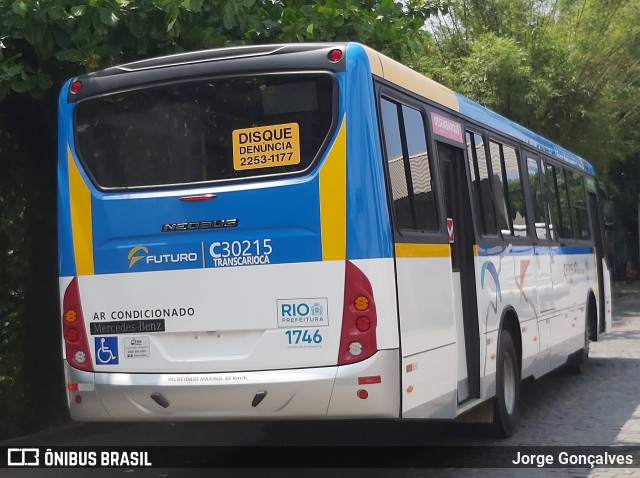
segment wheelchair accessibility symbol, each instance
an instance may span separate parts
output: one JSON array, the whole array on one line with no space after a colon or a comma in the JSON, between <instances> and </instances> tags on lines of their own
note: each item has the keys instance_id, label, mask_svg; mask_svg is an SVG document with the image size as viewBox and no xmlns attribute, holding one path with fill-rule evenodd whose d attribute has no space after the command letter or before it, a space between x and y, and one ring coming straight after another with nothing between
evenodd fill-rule
<instances>
[{"instance_id":1,"label":"wheelchair accessibility symbol","mask_svg":"<svg viewBox=\"0 0 640 478\"><path fill-rule=\"evenodd\" d=\"M95 337L96 364L101 365L114 365L119 363L118 352L118 337Z\"/></svg>"}]
</instances>

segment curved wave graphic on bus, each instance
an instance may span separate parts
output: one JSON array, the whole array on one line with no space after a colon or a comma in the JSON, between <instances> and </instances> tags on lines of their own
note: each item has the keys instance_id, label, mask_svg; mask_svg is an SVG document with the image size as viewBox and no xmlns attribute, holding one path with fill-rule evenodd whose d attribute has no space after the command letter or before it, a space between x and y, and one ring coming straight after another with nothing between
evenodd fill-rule
<instances>
[{"instance_id":1,"label":"curved wave graphic on bus","mask_svg":"<svg viewBox=\"0 0 640 478\"><path fill-rule=\"evenodd\" d=\"M493 256L498 258L498 268L492 261L488 260L483 263L481 267L480 281L482 289L485 289L485 278L487 271L492 278L496 288L496 292L495 303L490 302L487 311L487 319L491 309L497 314L498 312L498 302L502 300L502 288L500 282L499 275L502 268L502 261L503 257L508 256L513 248L510 243L506 246L496 246L485 248L479 247L480 254L486 256ZM521 301L523 301L532 308L534 315L537 315L535 304L527 297L524 287L526 272L531 261L524 259L520 261L520 271L519 278L515 276L515 284L520 292ZM517 249L521 252L523 250Z\"/></svg>"},{"instance_id":2,"label":"curved wave graphic on bus","mask_svg":"<svg viewBox=\"0 0 640 478\"><path fill-rule=\"evenodd\" d=\"M499 277L499 274L493 262L489 261L485 261L481 267L481 286L484 290L485 286L485 275L487 271L488 271L494 282L498 296L502 301L501 289Z\"/></svg>"},{"instance_id":3,"label":"curved wave graphic on bus","mask_svg":"<svg viewBox=\"0 0 640 478\"><path fill-rule=\"evenodd\" d=\"M478 247L479 256L492 256L498 259L498 265L497 269L496 266L492 260L487 260L482 264L480 274L480 280L482 289L485 290L485 277L488 272L492 279L495 287L495 300L489 300L485 316L485 323L487 323L492 310L494 314L498 314L498 302L502 302L502 291L499 277L502 267L502 259L507 256L513 247L510 243L506 246Z\"/></svg>"}]
</instances>

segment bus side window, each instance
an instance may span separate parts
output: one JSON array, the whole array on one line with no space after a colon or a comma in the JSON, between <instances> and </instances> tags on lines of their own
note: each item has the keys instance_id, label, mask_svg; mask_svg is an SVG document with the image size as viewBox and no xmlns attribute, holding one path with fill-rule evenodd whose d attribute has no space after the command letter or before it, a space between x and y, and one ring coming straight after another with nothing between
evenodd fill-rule
<instances>
[{"instance_id":1,"label":"bus side window","mask_svg":"<svg viewBox=\"0 0 640 478\"><path fill-rule=\"evenodd\" d=\"M410 166L412 189L416 210L418 230L434 231L438 230L438 225L433 184L430 165L430 160L427 149L424 120L420 112L413 108L403 105L402 110L407 146L408 160Z\"/></svg>"},{"instance_id":2,"label":"bus side window","mask_svg":"<svg viewBox=\"0 0 640 478\"><path fill-rule=\"evenodd\" d=\"M587 240L591 238L589 222L586 201L586 194L585 192L583 176L576 172L567 172L569 179L569 189L571 204L572 217L576 226L576 230L574 230L574 237L583 240Z\"/></svg>"},{"instance_id":3,"label":"bus side window","mask_svg":"<svg viewBox=\"0 0 640 478\"><path fill-rule=\"evenodd\" d=\"M484 140L482 136L476 133L467 132L466 137L467 149L472 189L473 201L475 204L480 233L483 235L497 235L496 223L491 194L491 190L486 157Z\"/></svg>"},{"instance_id":4,"label":"bus side window","mask_svg":"<svg viewBox=\"0 0 640 478\"><path fill-rule=\"evenodd\" d=\"M420 111L382 98L380 105L384 140L396 220L399 229L414 231L437 231L438 225L435 200L426 141L424 121Z\"/></svg>"},{"instance_id":5,"label":"bus side window","mask_svg":"<svg viewBox=\"0 0 640 478\"><path fill-rule=\"evenodd\" d=\"M549 211L551 240L557 240L558 232L561 228L561 221L559 197L558 190L555 179L555 167L547 162L545 160L545 170L547 197Z\"/></svg>"},{"instance_id":6,"label":"bus side window","mask_svg":"<svg viewBox=\"0 0 640 478\"><path fill-rule=\"evenodd\" d=\"M543 177L540 171L537 158L533 157L527 155L527 166L529 183L529 187L531 195L533 208L533 217L536 234L538 239L548 240L544 206L545 202L544 200Z\"/></svg>"},{"instance_id":7,"label":"bus side window","mask_svg":"<svg viewBox=\"0 0 640 478\"><path fill-rule=\"evenodd\" d=\"M557 189L557 195L560 217L560 224L558 230L558 236L566 239L570 239L574 238L571 216L569 199L565 171L563 168L554 166L554 176Z\"/></svg>"},{"instance_id":8,"label":"bus side window","mask_svg":"<svg viewBox=\"0 0 640 478\"><path fill-rule=\"evenodd\" d=\"M493 141L490 141L490 149L492 173L492 188L497 227L503 236L508 236L512 235L512 229L507 219L509 216L507 208L506 193L506 188L504 182L504 176L501 161L501 145Z\"/></svg>"},{"instance_id":9,"label":"bus side window","mask_svg":"<svg viewBox=\"0 0 640 478\"><path fill-rule=\"evenodd\" d=\"M394 209L397 225L401 229L413 229L416 227L414 214L414 205L409 193L407 174L402 149L402 143L397 105L383 98L380 103L385 147L389 170Z\"/></svg>"},{"instance_id":10,"label":"bus side window","mask_svg":"<svg viewBox=\"0 0 640 478\"><path fill-rule=\"evenodd\" d=\"M507 197L509 202L510 222L512 224L514 236L528 236L526 217L527 217L523 193L522 180L519 166L518 155L516 151L513 147L506 145L502 145L502 159L505 170L507 190Z\"/></svg>"}]
</instances>

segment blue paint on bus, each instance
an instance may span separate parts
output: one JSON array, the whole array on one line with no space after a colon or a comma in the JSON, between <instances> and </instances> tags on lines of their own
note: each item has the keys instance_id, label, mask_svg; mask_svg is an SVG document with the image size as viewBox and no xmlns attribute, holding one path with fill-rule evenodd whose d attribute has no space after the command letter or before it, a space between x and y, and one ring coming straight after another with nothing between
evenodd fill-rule
<instances>
[{"instance_id":1,"label":"blue paint on bus","mask_svg":"<svg viewBox=\"0 0 640 478\"><path fill-rule=\"evenodd\" d=\"M531 147L565 163L584 171L589 174L594 175L594 169L591 164L579 156L565 149L536 133L490 110L460 94L456 94L459 104L459 109L461 114L469 118L523 142Z\"/></svg>"}]
</instances>

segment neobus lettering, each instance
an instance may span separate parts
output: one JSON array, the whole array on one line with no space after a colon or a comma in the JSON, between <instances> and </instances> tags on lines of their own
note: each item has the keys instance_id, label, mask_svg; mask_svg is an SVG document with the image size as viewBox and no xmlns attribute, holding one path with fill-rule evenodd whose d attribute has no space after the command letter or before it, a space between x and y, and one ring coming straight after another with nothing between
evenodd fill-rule
<instances>
[{"instance_id":1,"label":"neobus lettering","mask_svg":"<svg viewBox=\"0 0 640 478\"><path fill-rule=\"evenodd\" d=\"M257 143L265 141L281 141L287 139L291 139L293 135L290 127L280 127L273 130L269 129L262 131L254 131L246 133L239 133L238 137L239 139L239 144L245 144L251 142Z\"/></svg>"},{"instance_id":2,"label":"neobus lettering","mask_svg":"<svg viewBox=\"0 0 640 478\"><path fill-rule=\"evenodd\" d=\"M161 230L162 232L185 231L190 230L215 229L229 227L235 227L238 225L238 221L237 217L232 219L225 219L205 221L184 223L168 223L163 225Z\"/></svg>"}]
</instances>

